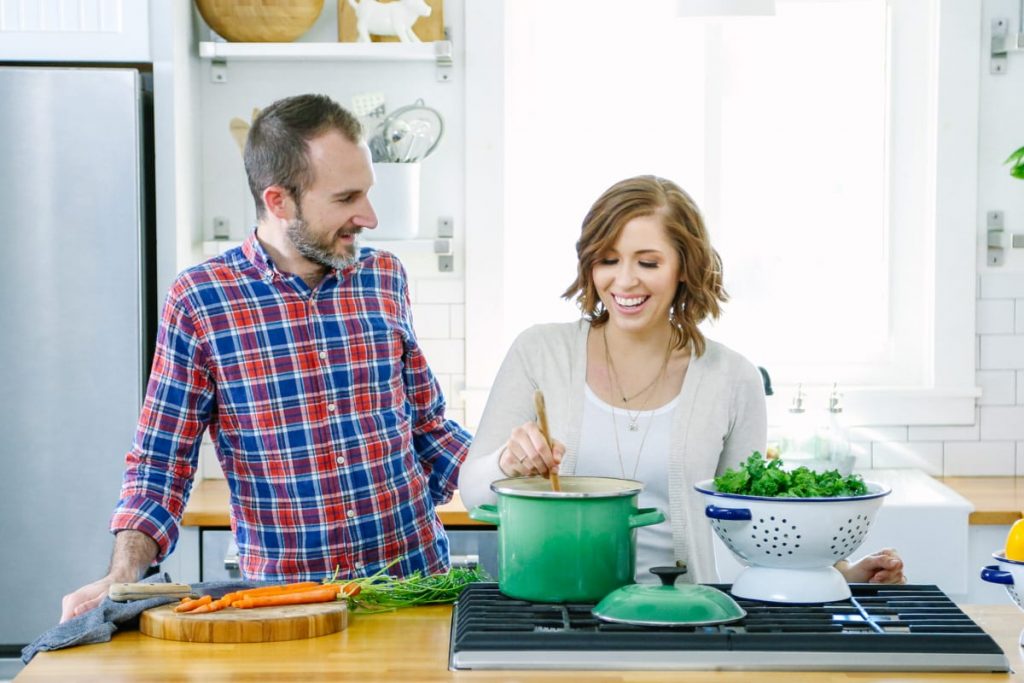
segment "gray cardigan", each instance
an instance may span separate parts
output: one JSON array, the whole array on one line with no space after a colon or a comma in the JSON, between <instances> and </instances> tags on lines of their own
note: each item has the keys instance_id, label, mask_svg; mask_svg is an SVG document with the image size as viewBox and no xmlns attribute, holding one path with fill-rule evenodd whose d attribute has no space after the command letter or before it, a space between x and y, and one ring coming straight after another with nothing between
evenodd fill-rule
<instances>
[{"instance_id":1,"label":"gray cardigan","mask_svg":"<svg viewBox=\"0 0 1024 683\"><path fill-rule=\"evenodd\" d=\"M762 378L756 367L739 354L709 339L703 355L690 361L678 403L673 412L672 448L668 456L668 468L673 545L676 559L686 562L690 570L680 581L710 582L717 581L710 526L705 517L703 497L693 489L693 485L743 461L756 449L764 453L766 442L766 410ZM551 437L564 443L567 451L559 471L568 476L575 471L583 412L588 322L535 325L522 333L513 344L494 382L478 429L460 474L459 492L466 507L495 502L495 494L488 488L491 482L505 477L498 465L498 456L514 428L535 418L532 393L539 387L544 393Z\"/></svg>"}]
</instances>

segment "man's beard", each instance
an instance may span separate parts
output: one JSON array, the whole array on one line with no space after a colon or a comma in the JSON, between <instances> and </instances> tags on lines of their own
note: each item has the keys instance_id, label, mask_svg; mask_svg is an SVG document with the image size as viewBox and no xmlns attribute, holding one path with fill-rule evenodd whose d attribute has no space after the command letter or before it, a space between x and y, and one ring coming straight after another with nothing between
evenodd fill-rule
<instances>
[{"instance_id":1,"label":"man's beard","mask_svg":"<svg viewBox=\"0 0 1024 683\"><path fill-rule=\"evenodd\" d=\"M296 218L289 222L287 230L288 237L297 250L307 259L332 269L342 270L352 265L358 261L358 234L362 232L360 228L354 228L350 231L356 236L356 240L353 244L350 252L344 255L339 255L334 252L330 241L321 241L310 231L308 223L304 220L300 211L298 210Z\"/></svg>"}]
</instances>

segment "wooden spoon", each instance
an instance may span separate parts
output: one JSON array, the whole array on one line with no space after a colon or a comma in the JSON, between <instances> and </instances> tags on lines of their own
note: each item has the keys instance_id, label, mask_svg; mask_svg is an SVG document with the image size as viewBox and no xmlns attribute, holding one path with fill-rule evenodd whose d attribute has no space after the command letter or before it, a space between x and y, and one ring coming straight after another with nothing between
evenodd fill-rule
<instances>
[{"instance_id":1,"label":"wooden spoon","mask_svg":"<svg viewBox=\"0 0 1024 683\"><path fill-rule=\"evenodd\" d=\"M547 419L543 391L537 390L534 395L535 407L537 414L538 424L542 435L549 449L553 451ZM548 474L551 482L552 490L557 492L561 491L558 472L551 470Z\"/></svg>"}]
</instances>

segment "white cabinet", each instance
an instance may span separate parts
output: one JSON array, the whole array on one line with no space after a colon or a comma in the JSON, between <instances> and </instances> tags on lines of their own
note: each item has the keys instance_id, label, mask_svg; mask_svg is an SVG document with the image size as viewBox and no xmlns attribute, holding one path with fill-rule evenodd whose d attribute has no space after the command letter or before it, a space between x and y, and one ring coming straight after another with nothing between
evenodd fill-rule
<instances>
[{"instance_id":1,"label":"white cabinet","mask_svg":"<svg viewBox=\"0 0 1024 683\"><path fill-rule=\"evenodd\" d=\"M149 3L145 0L40 0L33 2L0 2L0 60L63 62L96 62L145 63L151 60L150 48Z\"/></svg>"}]
</instances>

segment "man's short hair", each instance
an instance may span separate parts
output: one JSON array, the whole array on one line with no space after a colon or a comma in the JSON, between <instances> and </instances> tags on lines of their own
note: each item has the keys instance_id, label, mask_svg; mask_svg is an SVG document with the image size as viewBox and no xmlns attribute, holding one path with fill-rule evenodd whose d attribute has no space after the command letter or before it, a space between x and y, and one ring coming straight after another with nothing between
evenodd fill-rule
<instances>
[{"instance_id":1,"label":"man's short hair","mask_svg":"<svg viewBox=\"0 0 1024 683\"><path fill-rule=\"evenodd\" d=\"M296 203L315 180L308 154L308 141L334 129L354 143L360 142L363 128L357 118L326 95L306 94L282 99L274 102L258 114L249 130L244 152L244 162L250 188L254 198L258 217L263 218L266 209L262 197L264 190L273 185L281 186L291 193Z\"/></svg>"}]
</instances>

